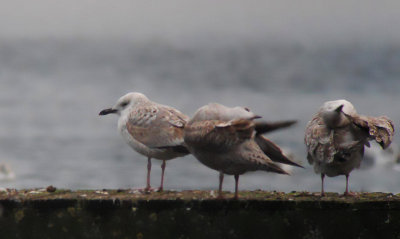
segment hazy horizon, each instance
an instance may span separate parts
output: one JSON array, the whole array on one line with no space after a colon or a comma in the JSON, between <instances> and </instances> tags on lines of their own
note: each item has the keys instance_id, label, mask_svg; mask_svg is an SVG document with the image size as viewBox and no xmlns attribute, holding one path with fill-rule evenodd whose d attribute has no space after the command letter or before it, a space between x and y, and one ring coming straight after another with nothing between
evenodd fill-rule
<instances>
[{"instance_id":1,"label":"hazy horizon","mask_svg":"<svg viewBox=\"0 0 400 239\"><path fill-rule=\"evenodd\" d=\"M264 39L279 41L292 41L308 44L314 44L328 42L395 43L400 40L400 31L395 23L400 22L400 2L396 1L316 1L308 0L299 2L285 1L219 1L217 5L212 0L198 1L176 0L153 2L134 0L122 0L117 2L86 0L73 0L65 1L43 0L34 1L24 0L12 1L0 0L2 7L0 11L0 39L37 38L74 38L125 39L140 40L157 39L173 41L219 40L226 41Z\"/></svg>"}]
</instances>

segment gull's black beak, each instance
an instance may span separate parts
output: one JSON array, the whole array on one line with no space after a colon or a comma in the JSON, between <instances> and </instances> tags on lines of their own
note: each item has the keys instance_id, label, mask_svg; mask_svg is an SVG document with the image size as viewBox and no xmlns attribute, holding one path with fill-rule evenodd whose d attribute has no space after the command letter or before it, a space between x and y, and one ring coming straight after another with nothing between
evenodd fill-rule
<instances>
[{"instance_id":1,"label":"gull's black beak","mask_svg":"<svg viewBox=\"0 0 400 239\"><path fill-rule=\"evenodd\" d=\"M338 113L340 113L341 112L344 106L343 104L341 105L334 110Z\"/></svg>"},{"instance_id":2,"label":"gull's black beak","mask_svg":"<svg viewBox=\"0 0 400 239\"><path fill-rule=\"evenodd\" d=\"M99 115L105 115L113 113L117 113L118 111L118 110L110 108L109 109L105 109L100 112Z\"/></svg>"}]
</instances>

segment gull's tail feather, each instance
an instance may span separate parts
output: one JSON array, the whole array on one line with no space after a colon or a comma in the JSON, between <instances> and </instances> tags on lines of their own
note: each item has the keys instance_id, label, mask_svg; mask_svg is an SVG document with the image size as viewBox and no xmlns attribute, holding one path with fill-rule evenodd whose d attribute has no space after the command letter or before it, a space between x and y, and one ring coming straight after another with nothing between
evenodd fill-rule
<instances>
[{"instance_id":1,"label":"gull's tail feather","mask_svg":"<svg viewBox=\"0 0 400 239\"><path fill-rule=\"evenodd\" d=\"M280 174L289 175L291 174L287 172L278 165L274 163L269 163L265 165L265 170L269 172L274 172Z\"/></svg>"}]
</instances>

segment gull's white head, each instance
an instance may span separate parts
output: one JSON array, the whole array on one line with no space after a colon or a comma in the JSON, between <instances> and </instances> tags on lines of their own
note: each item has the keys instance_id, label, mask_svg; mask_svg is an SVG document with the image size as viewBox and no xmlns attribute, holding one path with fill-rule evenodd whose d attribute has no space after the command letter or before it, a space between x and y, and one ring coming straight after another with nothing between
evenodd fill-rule
<instances>
[{"instance_id":1,"label":"gull's white head","mask_svg":"<svg viewBox=\"0 0 400 239\"><path fill-rule=\"evenodd\" d=\"M349 124L350 122L347 116L345 115L353 116L357 114L357 113L354 107L349 101L342 99L341 100L329 101L325 102L320 109L320 112L323 119L326 125L331 128L343 127Z\"/></svg>"},{"instance_id":2,"label":"gull's white head","mask_svg":"<svg viewBox=\"0 0 400 239\"><path fill-rule=\"evenodd\" d=\"M195 114L191 120L191 122L209 120L217 120L228 121L236 119L253 119L260 118L260 116L256 115L247 108L245 107L227 107L223 105L216 103L211 103L209 104L204 106L197 110Z\"/></svg>"},{"instance_id":3,"label":"gull's white head","mask_svg":"<svg viewBox=\"0 0 400 239\"><path fill-rule=\"evenodd\" d=\"M117 102L112 108L105 109L100 112L99 115L116 114L121 115L122 113L130 108L135 105L148 101L148 99L144 94L136 92L131 92L121 97Z\"/></svg>"}]
</instances>

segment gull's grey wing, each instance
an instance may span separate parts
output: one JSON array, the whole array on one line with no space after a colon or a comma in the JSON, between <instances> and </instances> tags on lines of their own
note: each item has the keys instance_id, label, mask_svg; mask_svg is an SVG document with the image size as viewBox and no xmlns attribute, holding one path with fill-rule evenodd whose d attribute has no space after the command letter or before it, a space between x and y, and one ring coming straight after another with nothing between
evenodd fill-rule
<instances>
[{"instance_id":1,"label":"gull's grey wing","mask_svg":"<svg viewBox=\"0 0 400 239\"><path fill-rule=\"evenodd\" d=\"M375 117L361 116L363 115L356 116L352 116L346 115L351 119L354 124L367 132L370 138L375 140L376 142L380 144L383 149L387 148L391 143L393 138L394 132L394 127L393 123L389 118L385 116Z\"/></svg>"},{"instance_id":2,"label":"gull's grey wing","mask_svg":"<svg viewBox=\"0 0 400 239\"><path fill-rule=\"evenodd\" d=\"M151 148L181 147L183 144L183 134L184 136L183 128L186 123L187 116L170 107L159 105L147 105L135 109L130 113L129 118L126 124L127 129L134 139Z\"/></svg>"},{"instance_id":3,"label":"gull's grey wing","mask_svg":"<svg viewBox=\"0 0 400 239\"><path fill-rule=\"evenodd\" d=\"M321 161L326 160L327 162L331 162L334 160L334 156L337 152L333 142L333 132L326 127L322 121L322 118L317 114L306 126L305 136L304 140L307 148L307 158L309 163L313 164L315 160Z\"/></svg>"},{"instance_id":4,"label":"gull's grey wing","mask_svg":"<svg viewBox=\"0 0 400 239\"><path fill-rule=\"evenodd\" d=\"M258 145L261 149L272 161L290 165L299 167L303 168L304 167L291 160L283 154L281 149L274 143L268 139L261 135L256 135L255 140Z\"/></svg>"}]
</instances>

